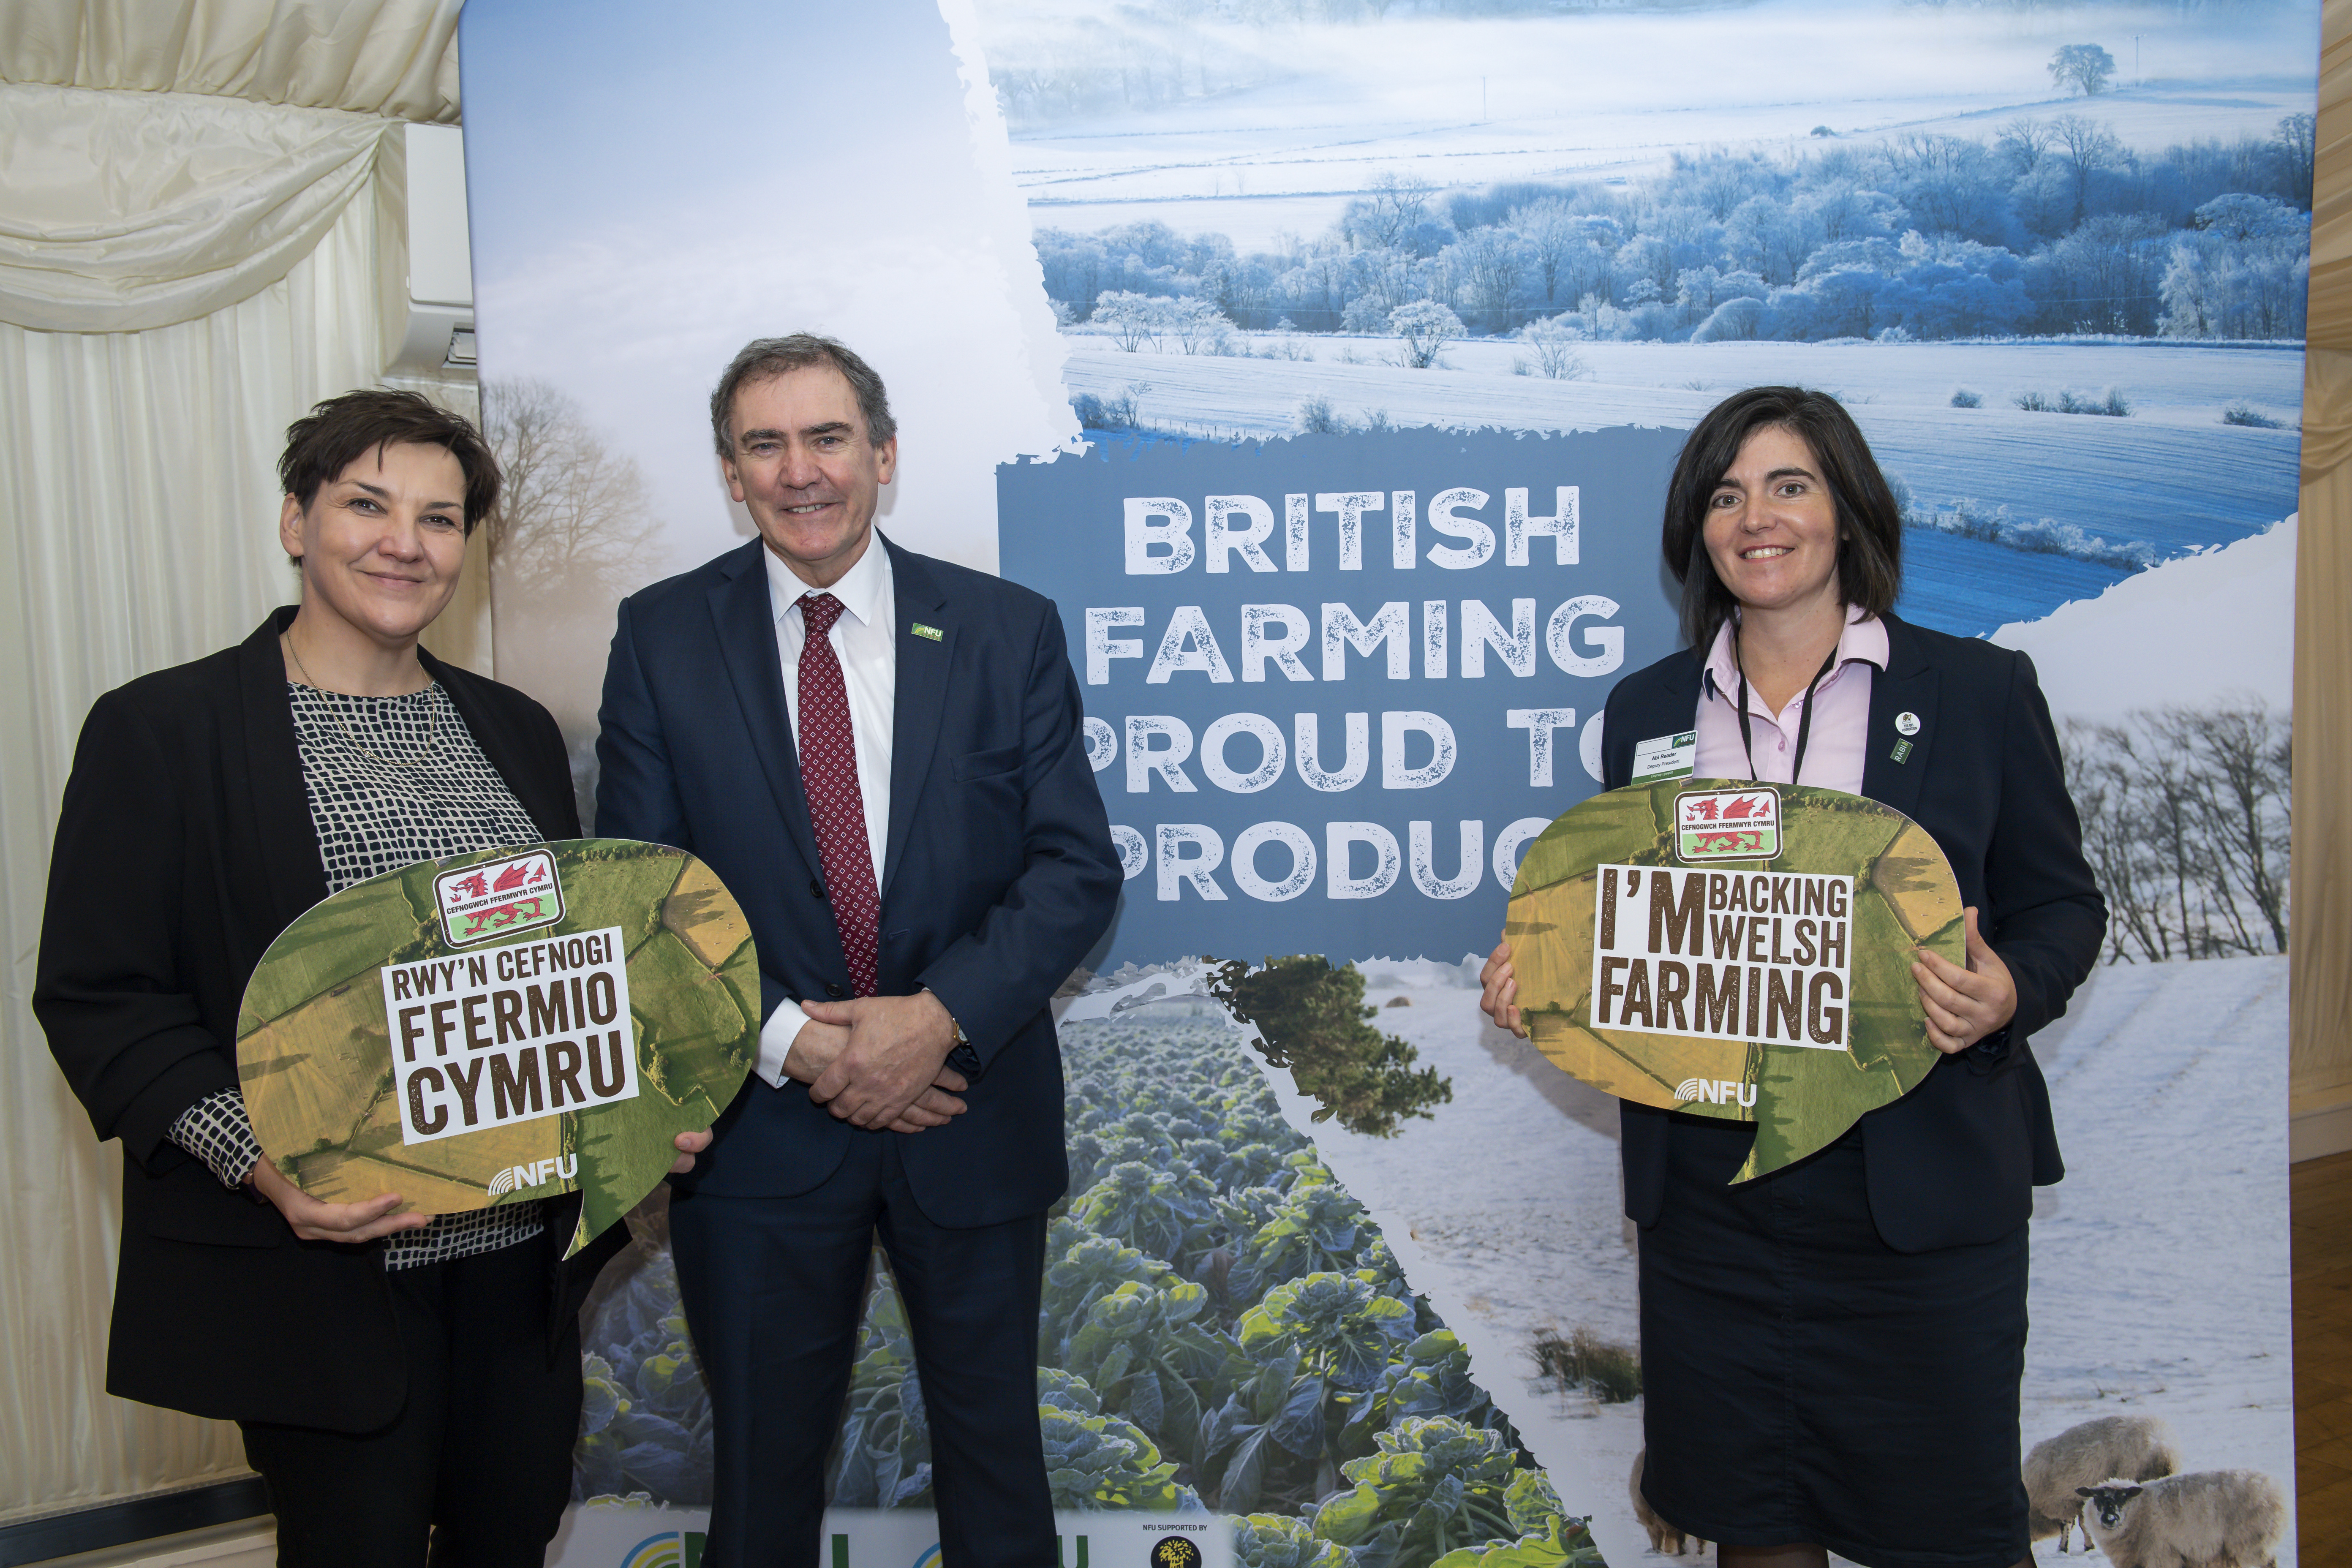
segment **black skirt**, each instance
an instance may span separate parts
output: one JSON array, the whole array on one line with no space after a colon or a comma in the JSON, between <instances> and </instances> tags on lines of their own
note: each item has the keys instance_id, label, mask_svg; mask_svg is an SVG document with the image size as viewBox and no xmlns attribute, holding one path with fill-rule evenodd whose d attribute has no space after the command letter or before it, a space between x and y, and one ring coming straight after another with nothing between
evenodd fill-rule
<instances>
[{"instance_id":1,"label":"black skirt","mask_svg":"<svg viewBox=\"0 0 2352 1568\"><path fill-rule=\"evenodd\" d=\"M2012 1568L2029 1551L2020 1449L2019 1395L2027 1329L2027 1228L1990 1243L1902 1255L1883 1243L1869 1215L1860 1131L1795 1167L1727 1188L1753 1138L1747 1125L1675 1115L1670 1133L1666 1201L1658 1224L1640 1236L1640 1301L1647 1453L1642 1490L1658 1515L1690 1535L1736 1545L1820 1544L1868 1568Z\"/></svg>"}]
</instances>

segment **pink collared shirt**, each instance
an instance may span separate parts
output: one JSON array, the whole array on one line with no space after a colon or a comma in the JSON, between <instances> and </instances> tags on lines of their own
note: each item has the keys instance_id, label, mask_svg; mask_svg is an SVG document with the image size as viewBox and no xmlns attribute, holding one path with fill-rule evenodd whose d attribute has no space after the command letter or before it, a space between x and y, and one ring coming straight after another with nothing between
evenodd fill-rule
<instances>
[{"instance_id":1,"label":"pink collared shirt","mask_svg":"<svg viewBox=\"0 0 2352 1568\"><path fill-rule=\"evenodd\" d=\"M1814 711L1806 742L1802 779L1791 778L1806 697L1801 689L1776 714L1751 685L1748 691L1753 763L1743 745L1737 707L1739 676L1733 654L1733 623L1727 619L1719 629L1708 655L1696 720L1697 776L1802 784L1860 794L1864 772L1873 668L1885 669L1890 653L1885 622L1852 606L1837 647L1834 667L1813 690Z\"/></svg>"}]
</instances>

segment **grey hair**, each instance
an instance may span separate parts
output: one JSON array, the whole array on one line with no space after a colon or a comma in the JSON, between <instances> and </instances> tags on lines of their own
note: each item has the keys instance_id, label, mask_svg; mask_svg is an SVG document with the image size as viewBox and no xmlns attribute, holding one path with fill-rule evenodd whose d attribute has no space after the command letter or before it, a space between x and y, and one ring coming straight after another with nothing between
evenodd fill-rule
<instances>
[{"instance_id":1,"label":"grey hair","mask_svg":"<svg viewBox=\"0 0 2352 1568\"><path fill-rule=\"evenodd\" d=\"M868 442L877 447L894 438L897 429L881 377L859 356L838 340L805 332L751 341L734 356L710 396L710 414L717 451L724 459L735 457L730 425L733 397L744 384L773 378L820 363L837 369L855 393L866 426Z\"/></svg>"}]
</instances>

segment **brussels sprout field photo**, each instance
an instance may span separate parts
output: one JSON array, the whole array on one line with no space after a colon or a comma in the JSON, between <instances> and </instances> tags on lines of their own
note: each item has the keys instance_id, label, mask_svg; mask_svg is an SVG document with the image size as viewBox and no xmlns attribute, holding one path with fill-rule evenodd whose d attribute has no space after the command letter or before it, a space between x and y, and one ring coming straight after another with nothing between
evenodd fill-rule
<instances>
[{"instance_id":1,"label":"brussels sprout field photo","mask_svg":"<svg viewBox=\"0 0 2352 1568\"><path fill-rule=\"evenodd\" d=\"M1405 1278L1379 1229L1286 1119L1240 1036L1214 1003L1188 997L1108 1019L1064 1025L1072 1194L1052 1223L1040 1334L1040 1414L1058 1510L1213 1510L1236 1516L1236 1560L1254 1568L1544 1568L1601 1562L1581 1520L1566 1514L1552 1485L1469 1370L1469 1354ZM638 1216L634 1248L609 1272L587 1319L587 1411L576 1458L575 1494L695 1508L709 1498L710 1420L659 1217ZM832 1476L832 1503L847 1508L927 1508L931 1501L928 1432L904 1317L879 1258Z\"/></svg>"}]
</instances>

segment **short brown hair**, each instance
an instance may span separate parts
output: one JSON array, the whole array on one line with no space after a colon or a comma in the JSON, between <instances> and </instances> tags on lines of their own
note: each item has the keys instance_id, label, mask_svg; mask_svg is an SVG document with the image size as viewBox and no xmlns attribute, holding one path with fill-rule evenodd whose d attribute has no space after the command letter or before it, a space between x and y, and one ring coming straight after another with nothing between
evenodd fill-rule
<instances>
[{"instance_id":1,"label":"short brown hair","mask_svg":"<svg viewBox=\"0 0 2352 1568\"><path fill-rule=\"evenodd\" d=\"M1734 395L1712 408L1688 436L1675 468L1664 509L1661 547L1666 567L1682 587L1680 613L1683 632L1690 645L1704 650L1738 605L1706 552L1704 531L1710 499L1749 437L1766 426L1785 428L1806 441L1818 461L1835 508L1839 539L1837 563L1839 590L1846 604L1875 616L1890 609L1901 590L1902 520L1897 500L1852 417L1835 397L1823 392L1790 386L1759 386Z\"/></svg>"},{"instance_id":2,"label":"short brown hair","mask_svg":"<svg viewBox=\"0 0 2352 1568\"><path fill-rule=\"evenodd\" d=\"M497 458L473 424L459 414L439 407L413 391L380 387L357 390L321 401L287 428L288 444L278 465L282 491L307 511L322 485L332 481L365 452L381 447L409 444L438 446L451 452L464 474L464 531L468 534L496 506L502 480Z\"/></svg>"},{"instance_id":3,"label":"short brown hair","mask_svg":"<svg viewBox=\"0 0 2352 1568\"><path fill-rule=\"evenodd\" d=\"M717 452L723 458L734 458L730 426L733 396L746 382L762 381L822 363L837 369L854 392L866 424L867 442L877 447L895 437L896 426L881 377L863 359L837 340L805 332L753 341L740 351L724 372L710 398L710 416Z\"/></svg>"}]
</instances>

